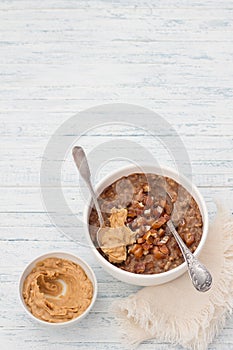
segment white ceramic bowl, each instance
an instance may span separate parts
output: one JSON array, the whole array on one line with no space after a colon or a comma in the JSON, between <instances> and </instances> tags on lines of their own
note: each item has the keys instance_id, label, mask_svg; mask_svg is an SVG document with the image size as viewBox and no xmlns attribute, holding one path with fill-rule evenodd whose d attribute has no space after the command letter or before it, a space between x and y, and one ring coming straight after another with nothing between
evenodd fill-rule
<instances>
[{"instance_id":1,"label":"white ceramic bowl","mask_svg":"<svg viewBox=\"0 0 233 350\"><path fill-rule=\"evenodd\" d=\"M130 165L129 166L122 168L107 176L103 180L99 182L95 188L97 194L99 195L104 189L123 176L127 176L134 173L152 173L169 177L179 183L191 194L198 204L202 216L203 224L203 231L201 240L194 254L197 257L200 253L206 240L208 232L208 213L205 202L197 187L195 186L184 176L171 169L163 167L163 168L151 165L143 165L141 172L138 166ZM84 209L84 222L85 230L88 242L92 246L94 254L101 266L114 277L124 282L131 284L142 286L146 286L157 285L165 283L175 279L183 274L187 270L187 266L186 262L173 269L163 273L147 275L131 273L123 270L115 266L106 260L98 251L95 247L91 239L89 232L89 225L88 225L91 208L91 198Z\"/></svg>"},{"instance_id":2,"label":"white ceramic bowl","mask_svg":"<svg viewBox=\"0 0 233 350\"><path fill-rule=\"evenodd\" d=\"M64 252L51 252L40 256L36 258L26 266L20 278L19 285L19 297L22 305L27 314L35 321L43 325L54 327L58 327L72 325L82 320L89 312L93 306L95 302L97 295L97 281L94 273L90 266L86 262L80 258L70 253ZM69 260L81 266L92 283L93 287L93 295L91 303L87 309L78 317L66 322L52 323L41 320L33 315L28 308L25 303L22 293L24 280L35 266L37 262L51 257L55 257Z\"/></svg>"}]
</instances>

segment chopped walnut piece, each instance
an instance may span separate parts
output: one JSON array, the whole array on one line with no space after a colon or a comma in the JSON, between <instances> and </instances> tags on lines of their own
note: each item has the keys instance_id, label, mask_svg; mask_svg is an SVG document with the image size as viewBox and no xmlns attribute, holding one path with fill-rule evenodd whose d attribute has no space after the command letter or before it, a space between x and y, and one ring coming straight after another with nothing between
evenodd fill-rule
<instances>
[{"instance_id":1,"label":"chopped walnut piece","mask_svg":"<svg viewBox=\"0 0 233 350\"><path fill-rule=\"evenodd\" d=\"M145 240L149 240L148 239L151 235L152 234L150 230L148 231L144 234L142 238Z\"/></svg>"},{"instance_id":2,"label":"chopped walnut piece","mask_svg":"<svg viewBox=\"0 0 233 350\"><path fill-rule=\"evenodd\" d=\"M141 245L139 244L134 244L132 248L129 249L129 253L131 253L137 258L141 258L143 254L143 249Z\"/></svg>"},{"instance_id":3,"label":"chopped walnut piece","mask_svg":"<svg viewBox=\"0 0 233 350\"><path fill-rule=\"evenodd\" d=\"M187 233L185 233L184 238L184 240L186 244L188 247L192 245L194 243L195 239L194 234L192 234L189 232Z\"/></svg>"},{"instance_id":4,"label":"chopped walnut piece","mask_svg":"<svg viewBox=\"0 0 233 350\"><path fill-rule=\"evenodd\" d=\"M158 234L159 238L160 237L164 236L165 232L165 230L161 228L160 228L157 234Z\"/></svg>"},{"instance_id":5,"label":"chopped walnut piece","mask_svg":"<svg viewBox=\"0 0 233 350\"><path fill-rule=\"evenodd\" d=\"M157 246L154 246L153 250L153 254L156 259L159 259L164 258L164 254L161 252Z\"/></svg>"},{"instance_id":6,"label":"chopped walnut piece","mask_svg":"<svg viewBox=\"0 0 233 350\"><path fill-rule=\"evenodd\" d=\"M155 221L154 222L152 225L152 228L155 229L159 228L166 223L167 220L165 219L167 218L161 217L159 218Z\"/></svg>"},{"instance_id":7,"label":"chopped walnut piece","mask_svg":"<svg viewBox=\"0 0 233 350\"><path fill-rule=\"evenodd\" d=\"M161 252L166 255L169 254L169 250L165 244L159 247L160 252Z\"/></svg>"},{"instance_id":8,"label":"chopped walnut piece","mask_svg":"<svg viewBox=\"0 0 233 350\"><path fill-rule=\"evenodd\" d=\"M158 243L158 245L162 245L167 243L169 241L170 237L168 236L164 236Z\"/></svg>"}]
</instances>

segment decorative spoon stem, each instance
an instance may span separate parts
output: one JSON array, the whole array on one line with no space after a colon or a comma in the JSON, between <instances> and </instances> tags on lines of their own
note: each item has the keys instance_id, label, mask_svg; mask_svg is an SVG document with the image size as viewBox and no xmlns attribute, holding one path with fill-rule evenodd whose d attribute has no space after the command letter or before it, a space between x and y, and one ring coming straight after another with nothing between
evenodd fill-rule
<instances>
[{"instance_id":1,"label":"decorative spoon stem","mask_svg":"<svg viewBox=\"0 0 233 350\"><path fill-rule=\"evenodd\" d=\"M201 292L205 292L209 290L212 284L212 277L210 273L204 265L198 261L198 260L191 252L187 247L177 232L174 225L170 219L167 223L167 225L169 229L175 238L178 244L186 262L188 267L188 271L193 284L196 289Z\"/></svg>"},{"instance_id":2,"label":"decorative spoon stem","mask_svg":"<svg viewBox=\"0 0 233 350\"><path fill-rule=\"evenodd\" d=\"M98 201L97 196L93 188L91 181L91 174L86 155L82 147L76 146L75 145L72 152L75 163L79 171L79 172L83 179L86 183L90 191L95 207L96 208L100 224L100 228L104 226L104 221L100 207Z\"/></svg>"}]
</instances>

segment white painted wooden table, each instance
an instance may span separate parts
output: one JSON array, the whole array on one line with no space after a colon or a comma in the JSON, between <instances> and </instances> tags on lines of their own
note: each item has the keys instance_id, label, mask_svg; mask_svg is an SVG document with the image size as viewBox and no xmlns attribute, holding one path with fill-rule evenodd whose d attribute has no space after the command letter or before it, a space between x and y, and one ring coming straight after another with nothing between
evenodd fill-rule
<instances>
[{"instance_id":1,"label":"white painted wooden table","mask_svg":"<svg viewBox=\"0 0 233 350\"><path fill-rule=\"evenodd\" d=\"M63 122L77 112L98 104L113 102L135 103L149 108L163 116L179 132L188 151L192 163L193 179L205 197L211 217L214 212L213 195L220 194L233 207L233 45L233 0L227 0L175 0L120 0L116 1L98 0L0 0L0 243L1 247L0 264L0 305L1 309L0 324L1 350L42 349L46 350L91 349L123 349L114 319L108 309L112 302L134 292L139 288L118 282L102 270L95 261L88 248L73 243L60 232L51 222L42 203L40 193L40 166L45 147L50 137ZM86 259L93 267L98 279L99 287L98 299L92 312L79 326L59 332L42 328L30 321L19 304L17 294L17 287L19 275L26 264L36 256L50 250L68 250ZM69 156L65 162L66 168L63 178L63 188L67 202L81 215L83 202L78 195L76 173ZM122 130L105 127L84 136L80 141L89 153L94 146L115 138L121 138ZM208 349L214 350L233 350L233 319L229 319L225 327ZM146 136L130 129L123 133L130 140L148 145ZM161 344L155 340L143 343L139 348L164 350L172 347L168 344ZM164 165L171 163L168 155L159 148L152 150ZM116 162L101 170L100 175L115 167Z\"/></svg>"}]
</instances>

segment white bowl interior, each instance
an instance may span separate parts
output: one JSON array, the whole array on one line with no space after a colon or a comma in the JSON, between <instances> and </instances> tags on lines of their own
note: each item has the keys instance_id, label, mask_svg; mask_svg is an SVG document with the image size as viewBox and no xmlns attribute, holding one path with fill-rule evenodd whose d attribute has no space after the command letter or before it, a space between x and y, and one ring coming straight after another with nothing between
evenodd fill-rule
<instances>
[{"instance_id":1,"label":"white bowl interior","mask_svg":"<svg viewBox=\"0 0 233 350\"><path fill-rule=\"evenodd\" d=\"M130 165L118 170L102 179L95 188L97 194L99 195L104 189L123 176L127 176L134 173L152 173L169 177L173 179L180 184L193 196L199 207L202 216L203 224L203 231L201 240L194 254L194 255L198 256L206 240L208 232L208 213L204 199L195 185L194 185L184 176L171 169L164 167L163 168L151 165L143 165L141 170L138 166ZM96 248L93 250L95 255L103 267L105 268L117 278L124 281L128 281L128 283L139 285L146 285L161 284L174 279L184 273L187 269L186 262L171 270L158 274L149 275L135 274L122 270L109 262L100 254ZM94 246L89 233L89 225L88 225L91 208L91 198L84 209L84 221L87 239L93 248Z\"/></svg>"},{"instance_id":2,"label":"white bowl interior","mask_svg":"<svg viewBox=\"0 0 233 350\"><path fill-rule=\"evenodd\" d=\"M93 306L95 302L97 295L97 281L94 273L90 266L82 259L72 254L65 252L51 252L39 256L27 265L22 274L20 278L19 285L19 296L22 304L27 314L32 318L38 322L45 325L54 327L61 326L66 326L77 322L84 318L89 312ZM66 322L54 323L50 323L39 319L32 314L25 303L22 293L24 280L32 270L35 267L36 263L50 257L55 257L72 261L81 266L92 283L93 287L93 295L91 303L84 313L79 316L78 317Z\"/></svg>"}]
</instances>

